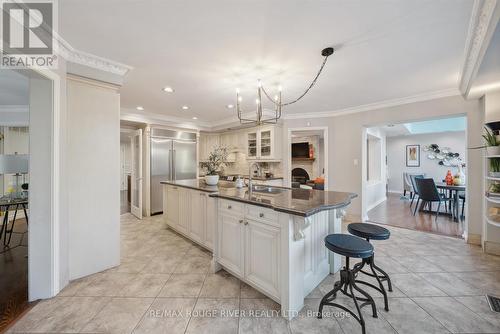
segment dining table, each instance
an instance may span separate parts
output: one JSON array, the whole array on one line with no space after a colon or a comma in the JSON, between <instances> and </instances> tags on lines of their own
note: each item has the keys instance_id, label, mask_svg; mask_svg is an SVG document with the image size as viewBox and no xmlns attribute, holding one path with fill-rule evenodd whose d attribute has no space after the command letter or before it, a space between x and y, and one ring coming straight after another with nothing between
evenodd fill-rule
<instances>
[{"instance_id":1,"label":"dining table","mask_svg":"<svg viewBox=\"0 0 500 334\"><path fill-rule=\"evenodd\" d=\"M3 236L3 240L4 247L9 246L17 216L17 211L22 209L27 223L28 223L27 207L28 207L28 198L10 198L6 196L4 197L0 197L0 209L4 214L2 225L0 229L0 241ZM12 209L14 213L11 228L8 230L9 213Z\"/></svg>"},{"instance_id":2,"label":"dining table","mask_svg":"<svg viewBox=\"0 0 500 334\"><path fill-rule=\"evenodd\" d=\"M453 200L452 216L455 221L459 221L459 193L461 192L465 192L466 190L466 186L464 185L449 185L444 182L440 182L442 183L436 183L436 187L444 191L448 194L448 197L451 197Z\"/></svg>"}]
</instances>

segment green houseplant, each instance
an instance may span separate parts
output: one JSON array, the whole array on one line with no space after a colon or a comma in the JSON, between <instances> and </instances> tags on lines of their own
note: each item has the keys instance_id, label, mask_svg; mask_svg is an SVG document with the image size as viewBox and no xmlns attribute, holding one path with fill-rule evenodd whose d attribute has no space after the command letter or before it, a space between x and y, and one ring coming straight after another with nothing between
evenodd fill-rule
<instances>
[{"instance_id":1,"label":"green houseplant","mask_svg":"<svg viewBox=\"0 0 500 334\"><path fill-rule=\"evenodd\" d=\"M219 178L219 174L226 165L228 155L228 151L227 147L223 146L217 146L209 155L207 161L201 163L202 168L205 168L206 170L205 182L209 185L217 185Z\"/></svg>"},{"instance_id":2,"label":"green houseplant","mask_svg":"<svg viewBox=\"0 0 500 334\"><path fill-rule=\"evenodd\" d=\"M500 158L490 158L489 161L489 176L492 177L500 177Z\"/></svg>"},{"instance_id":3,"label":"green houseplant","mask_svg":"<svg viewBox=\"0 0 500 334\"><path fill-rule=\"evenodd\" d=\"M493 131L486 127L485 128L486 133L482 135L482 136L485 141L485 145L487 152L488 156L496 155L500 155L500 142L497 137L493 132Z\"/></svg>"}]
</instances>

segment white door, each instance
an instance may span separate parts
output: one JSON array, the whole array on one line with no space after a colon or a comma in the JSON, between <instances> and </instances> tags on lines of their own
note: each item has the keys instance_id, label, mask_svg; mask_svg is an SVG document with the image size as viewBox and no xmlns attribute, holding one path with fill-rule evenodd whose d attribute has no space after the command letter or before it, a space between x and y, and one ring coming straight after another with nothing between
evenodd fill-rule
<instances>
[{"instance_id":1,"label":"white door","mask_svg":"<svg viewBox=\"0 0 500 334\"><path fill-rule=\"evenodd\" d=\"M275 227L252 220L247 219L245 223L245 277L249 282L253 283L263 290L276 298L280 298L280 279L279 274L280 262L279 264L280 256L280 229Z\"/></svg>"},{"instance_id":2,"label":"white door","mask_svg":"<svg viewBox=\"0 0 500 334\"><path fill-rule=\"evenodd\" d=\"M142 182L143 178L142 173L142 129L140 129L135 131L134 135L131 137L132 157L131 185L131 213L138 218L142 220Z\"/></svg>"},{"instance_id":3,"label":"white door","mask_svg":"<svg viewBox=\"0 0 500 334\"><path fill-rule=\"evenodd\" d=\"M243 260L244 262L243 253L243 224L244 220L243 217L238 217L226 214L223 211L220 215L218 227L218 238L219 258L219 262L230 270L235 274L243 278Z\"/></svg>"},{"instance_id":4,"label":"white door","mask_svg":"<svg viewBox=\"0 0 500 334\"><path fill-rule=\"evenodd\" d=\"M167 186L166 207L167 223L173 227L177 227L179 216L179 191L177 187L173 186Z\"/></svg>"},{"instance_id":5,"label":"white door","mask_svg":"<svg viewBox=\"0 0 500 334\"><path fill-rule=\"evenodd\" d=\"M191 196L191 200L190 211L192 211L191 220L189 227L189 236L195 241L202 243L204 238L204 231L206 215L206 200L205 193L201 192L194 191L190 191Z\"/></svg>"},{"instance_id":6,"label":"white door","mask_svg":"<svg viewBox=\"0 0 500 334\"><path fill-rule=\"evenodd\" d=\"M189 226L191 218L191 214L192 210L190 192L192 191L182 188L180 188L178 192L179 201L178 202L179 208L176 227L179 231L185 234L189 234Z\"/></svg>"}]
</instances>

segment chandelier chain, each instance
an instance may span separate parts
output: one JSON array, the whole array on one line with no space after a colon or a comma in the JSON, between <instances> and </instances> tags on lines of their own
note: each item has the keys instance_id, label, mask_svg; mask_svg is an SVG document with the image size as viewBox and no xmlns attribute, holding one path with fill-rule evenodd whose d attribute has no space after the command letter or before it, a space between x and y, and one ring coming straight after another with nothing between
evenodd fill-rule
<instances>
[{"instance_id":1,"label":"chandelier chain","mask_svg":"<svg viewBox=\"0 0 500 334\"><path fill-rule=\"evenodd\" d=\"M316 83L328 59L328 56L326 56L318 72L313 80L309 86L304 92L304 93L294 100L286 103L282 103L281 106L285 106L293 104L297 102L303 98L312 88ZM275 104L277 104L268 94L263 85L261 90L265 93L264 94L269 100Z\"/></svg>"}]
</instances>

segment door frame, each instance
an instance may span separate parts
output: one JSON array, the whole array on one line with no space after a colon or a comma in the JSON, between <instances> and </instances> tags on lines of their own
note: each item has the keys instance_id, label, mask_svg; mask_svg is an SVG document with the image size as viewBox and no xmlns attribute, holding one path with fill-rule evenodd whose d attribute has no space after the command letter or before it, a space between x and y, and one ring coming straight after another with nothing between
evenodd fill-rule
<instances>
[{"instance_id":1,"label":"door frame","mask_svg":"<svg viewBox=\"0 0 500 334\"><path fill-rule=\"evenodd\" d=\"M327 191L329 187L329 181L328 156L329 148L328 131L328 126L322 127L304 127L288 128L287 134L286 149L285 148L287 165L286 172L286 179L287 187L291 187L291 183L292 181L291 177L292 163L291 151L292 137L292 132L297 131L323 131L324 145L323 149L324 159L324 173L325 177L324 190Z\"/></svg>"},{"instance_id":2,"label":"door frame","mask_svg":"<svg viewBox=\"0 0 500 334\"><path fill-rule=\"evenodd\" d=\"M32 235L32 230L28 227L28 232L29 240L33 240L38 237L46 238L43 242L50 245L50 252L48 255L44 249L37 249L35 244L31 242L28 248L28 298L30 302L39 299L54 297L68 281L68 268L67 264L62 267L60 261L61 257L66 257L64 253L67 253L68 249L61 250L61 232L60 217L62 212L61 201L61 180L62 176L61 165L61 155L64 150L65 145L62 141L61 138L65 131L61 126L61 79L59 73L46 69L39 69L33 68L32 72L52 82L52 96L51 129L44 129L50 134L51 160L50 176L51 180L50 199L50 231L47 235L37 236ZM37 268L50 268L47 273L34 270L35 266ZM33 195L29 199L30 216L33 216L33 212L31 202ZM43 285L38 284L35 288L33 282L48 282ZM30 136L32 126L30 117ZM31 225L38 223L32 220ZM32 158L30 151L30 162Z\"/></svg>"},{"instance_id":3,"label":"door frame","mask_svg":"<svg viewBox=\"0 0 500 334\"><path fill-rule=\"evenodd\" d=\"M131 142L132 161L131 176L131 200L130 207L132 215L136 216L138 219L142 219L142 214L143 200L142 196L143 180L142 151L143 147L142 146L143 134L142 129L138 129L133 132L130 138ZM138 190L138 206L134 207L135 192L137 186ZM136 158L138 158L139 163L137 164L138 168L138 177L136 177L136 171L134 167ZM138 151L137 153L134 144L135 138L138 138ZM136 186L136 181L139 181L137 185Z\"/></svg>"}]
</instances>

